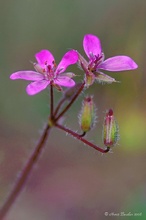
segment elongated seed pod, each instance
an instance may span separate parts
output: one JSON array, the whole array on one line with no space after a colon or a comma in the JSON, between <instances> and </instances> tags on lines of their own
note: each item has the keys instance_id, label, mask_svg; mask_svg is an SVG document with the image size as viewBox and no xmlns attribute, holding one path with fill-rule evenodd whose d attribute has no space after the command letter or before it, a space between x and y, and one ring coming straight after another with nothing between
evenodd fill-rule
<instances>
[{"instance_id":1,"label":"elongated seed pod","mask_svg":"<svg viewBox=\"0 0 146 220\"><path fill-rule=\"evenodd\" d=\"M117 142L119 138L119 130L118 125L113 114L113 110L111 109L109 109L104 120L103 131L103 137L104 145L108 147L113 147Z\"/></svg>"}]
</instances>

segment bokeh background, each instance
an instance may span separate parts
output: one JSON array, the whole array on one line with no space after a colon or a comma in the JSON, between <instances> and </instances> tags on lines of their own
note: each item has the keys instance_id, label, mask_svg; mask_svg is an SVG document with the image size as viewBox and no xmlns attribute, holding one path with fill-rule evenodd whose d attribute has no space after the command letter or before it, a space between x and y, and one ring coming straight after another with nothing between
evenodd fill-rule
<instances>
[{"instance_id":1,"label":"bokeh background","mask_svg":"<svg viewBox=\"0 0 146 220\"><path fill-rule=\"evenodd\" d=\"M69 48L75 48L85 55L82 46L82 39L85 34L90 33L97 35L101 40L106 57L125 54L133 58L139 66L137 70L109 74L121 82L108 85L95 84L87 90L85 94L94 94L94 100L97 106L98 122L95 128L86 137L102 147L102 125L105 112L109 107L113 109L120 128L120 141L110 154L103 155L77 141L63 132L53 128L43 153L38 163L29 177L25 188L7 215L6 220L24 220L28 219L43 220L58 220L119 219L146 219L146 117L146 88L145 84L146 78L145 66L146 52L146 0L76 0L72 1L66 0L23 0L5 1L0 2L0 207L2 205L12 188L24 165L34 148L46 122L49 112L49 95L47 90L29 98L25 91L27 81L9 81L10 74L18 70L33 69L30 61L35 61L34 54L42 49L49 49L54 54L57 63ZM65 124L75 130L79 130L78 121L78 116L83 94L66 115ZM83 77L83 73L76 66L69 69L80 76L76 78L77 82ZM60 92L55 92L56 103L61 96ZM122 211L126 216L120 217ZM134 216L128 217L128 213ZM108 212L107 217L104 212Z\"/></svg>"}]
</instances>

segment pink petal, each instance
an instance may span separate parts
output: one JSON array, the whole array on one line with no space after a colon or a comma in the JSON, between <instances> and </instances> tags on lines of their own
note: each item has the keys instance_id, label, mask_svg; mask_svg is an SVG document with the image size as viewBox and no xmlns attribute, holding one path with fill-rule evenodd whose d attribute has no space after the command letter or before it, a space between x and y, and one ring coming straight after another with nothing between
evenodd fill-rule
<instances>
[{"instance_id":1,"label":"pink petal","mask_svg":"<svg viewBox=\"0 0 146 220\"><path fill-rule=\"evenodd\" d=\"M50 81L42 80L43 81L38 81L30 83L27 87L26 90L29 95L34 95L40 92L46 88L50 83Z\"/></svg>"},{"instance_id":2,"label":"pink petal","mask_svg":"<svg viewBox=\"0 0 146 220\"><path fill-rule=\"evenodd\" d=\"M41 51L35 54L35 57L39 65L43 68L45 68L45 64L46 62L48 66L49 65L53 66L53 63L55 60L51 52L47 50L41 50Z\"/></svg>"},{"instance_id":3,"label":"pink petal","mask_svg":"<svg viewBox=\"0 0 146 220\"><path fill-rule=\"evenodd\" d=\"M41 74L37 72L33 71L19 71L17 72L16 72L10 75L10 79L14 80L19 79L27 80L38 81L44 79L44 76Z\"/></svg>"},{"instance_id":4,"label":"pink petal","mask_svg":"<svg viewBox=\"0 0 146 220\"><path fill-rule=\"evenodd\" d=\"M56 74L58 74L64 72L69 65L75 64L78 60L78 54L75 50L71 50L69 51L64 55L62 59L58 65L57 69L56 70Z\"/></svg>"},{"instance_id":5,"label":"pink petal","mask_svg":"<svg viewBox=\"0 0 146 220\"><path fill-rule=\"evenodd\" d=\"M58 76L57 79L54 80L54 83L61 86L69 87L73 87L75 84L74 79L73 81L70 77L64 76Z\"/></svg>"},{"instance_id":6,"label":"pink petal","mask_svg":"<svg viewBox=\"0 0 146 220\"><path fill-rule=\"evenodd\" d=\"M130 57L126 56L117 56L109 58L102 63L98 66L98 69L102 69L110 71L120 71L129 70L136 69L138 66Z\"/></svg>"},{"instance_id":7,"label":"pink petal","mask_svg":"<svg viewBox=\"0 0 146 220\"><path fill-rule=\"evenodd\" d=\"M99 38L97 36L90 34L88 34L84 36L83 43L83 47L85 52L89 59L92 59L96 54L96 56L100 56L102 51L101 46L101 44Z\"/></svg>"}]
</instances>

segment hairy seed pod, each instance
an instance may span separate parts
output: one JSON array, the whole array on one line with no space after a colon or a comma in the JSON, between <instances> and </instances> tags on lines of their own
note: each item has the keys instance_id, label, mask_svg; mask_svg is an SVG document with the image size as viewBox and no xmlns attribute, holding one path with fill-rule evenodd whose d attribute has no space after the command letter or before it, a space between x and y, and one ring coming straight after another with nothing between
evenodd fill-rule
<instances>
[{"instance_id":1,"label":"hairy seed pod","mask_svg":"<svg viewBox=\"0 0 146 220\"><path fill-rule=\"evenodd\" d=\"M119 138L119 134L118 131L119 133L118 125L113 114L113 110L111 109L109 109L104 120L103 131L103 137L104 145L108 147L113 147L117 142Z\"/></svg>"},{"instance_id":2,"label":"hairy seed pod","mask_svg":"<svg viewBox=\"0 0 146 220\"><path fill-rule=\"evenodd\" d=\"M81 109L80 119L80 123L81 129L84 131L82 132L86 132L90 130L93 126L94 121L95 117L94 118L95 114L95 110L93 101L93 97L91 96L87 96L89 97L85 97L84 101L83 99L82 111Z\"/></svg>"}]
</instances>

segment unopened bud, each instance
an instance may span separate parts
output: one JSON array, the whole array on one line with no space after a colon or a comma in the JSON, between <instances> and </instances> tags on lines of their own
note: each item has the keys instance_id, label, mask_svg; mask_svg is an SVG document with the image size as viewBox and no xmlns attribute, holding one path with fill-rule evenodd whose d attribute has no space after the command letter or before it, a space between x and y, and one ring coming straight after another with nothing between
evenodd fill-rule
<instances>
[{"instance_id":1,"label":"unopened bud","mask_svg":"<svg viewBox=\"0 0 146 220\"><path fill-rule=\"evenodd\" d=\"M84 99L82 108L80 116L80 123L81 129L85 132L89 131L92 127L93 126L95 117L94 118L95 114L95 110L94 108L93 97L91 96L89 96Z\"/></svg>"},{"instance_id":2,"label":"unopened bud","mask_svg":"<svg viewBox=\"0 0 146 220\"><path fill-rule=\"evenodd\" d=\"M110 147L114 146L117 142L119 138L119 134L118 131L119 133L118 125L115 119L113 114L113 110L112 109L108 109L110 110L106 113L106 116L104 122L104 131L103 129L104 133L103 135L104 137L104 145L108 147Z\"/></svg>"}]
</instances>

